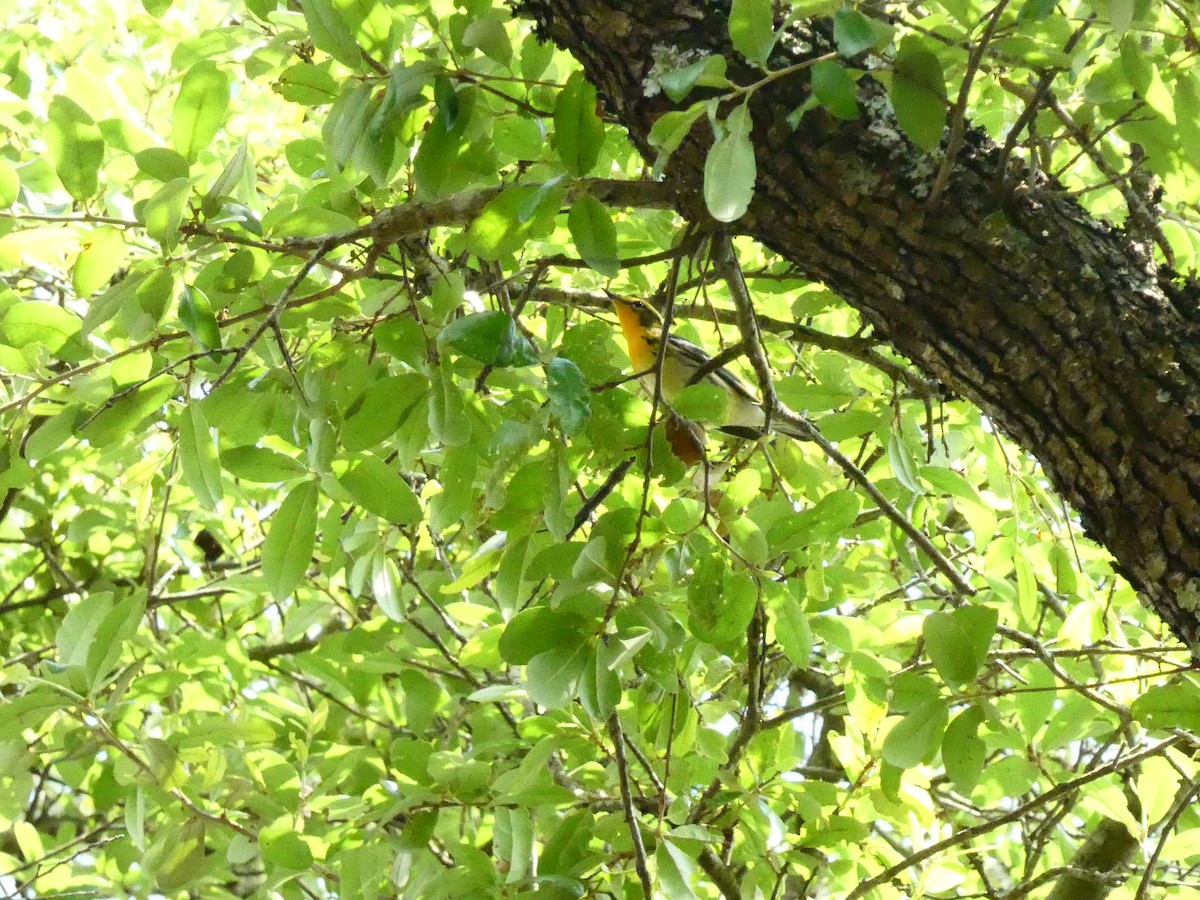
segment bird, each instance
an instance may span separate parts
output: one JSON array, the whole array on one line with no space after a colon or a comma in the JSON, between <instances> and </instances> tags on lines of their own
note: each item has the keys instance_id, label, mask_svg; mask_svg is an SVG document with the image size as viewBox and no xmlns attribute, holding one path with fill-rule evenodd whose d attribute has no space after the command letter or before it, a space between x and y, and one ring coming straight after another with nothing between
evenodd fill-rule
<instances>
[{"instance_id":1,"label":"bird","mask_svg":"<svg viewBox=\"0 0 1200 900\"><path fill-rule=\"evenodd\" d=\"M765 436L768 430L767 416L755 394L744 382L723 366L709 367L712 357L700 347L669 333L661 370L661 398L669 407L680 393L692 383L703 382L719 387L727 398L724 421L718 425L719 430L736 437L755 439ZM644 388L654 396L658 357L663 335L663 321L656 309L644 300L609 293L626 343L630 360ZM800 440L809 436L789 423L772 417L769 423L770 431Z\"/></svg>"}]
</instances>

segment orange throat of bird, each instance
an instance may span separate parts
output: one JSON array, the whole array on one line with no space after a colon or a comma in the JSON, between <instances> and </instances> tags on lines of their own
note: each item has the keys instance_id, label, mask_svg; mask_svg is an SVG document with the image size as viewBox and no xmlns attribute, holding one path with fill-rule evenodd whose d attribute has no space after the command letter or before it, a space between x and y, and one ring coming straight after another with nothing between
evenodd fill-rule
<instances>
[{"instance_id":1,"label":"orange throat of bird","mask_svg":"<svg viewBox=\"0 0 1200 900\"><path fill-rule=\"evenodd\" d=\"M623 303L615 303L616 310L627 345L629 357L636 372L640 373L648 370L653 366L656 354L654 350L646 339L644 329L639 320L637 312L631 307Z\"/></svg>"}]
</instances>

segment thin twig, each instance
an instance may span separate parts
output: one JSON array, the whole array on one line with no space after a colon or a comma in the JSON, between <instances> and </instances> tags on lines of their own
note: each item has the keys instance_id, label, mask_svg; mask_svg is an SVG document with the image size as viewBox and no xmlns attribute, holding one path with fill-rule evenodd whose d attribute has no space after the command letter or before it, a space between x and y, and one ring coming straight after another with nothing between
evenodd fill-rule
<instances>
[{"instance_id":1,"label":"thin twig","mask_svg":"<svg viewBox=\"0 0 1200 900\"><path fill-rule=\"evenodd\" d=\"M1023 111L1010 129L1004 145L1000 152L995 169L1002 189L1006 189L1009 181L1008 168L1008 161L1022 133L1033 120L1059 71L1054 67L1043 72ZM1063 53L1069 55L1097 16L1093 11L1065 43Z\"/></svg>"},{"instance_id":2,"label":"thin twig","mask_svg":"<svg viewBox=\"0 0 1200 900\"><path fill-rule=\"evenodd\" d=\"M714 263L727 283L738 313L738 320L747 352L758 379L768 426L772 418L777 418L799 431L816 444L839 467L850 480L865 491L889 519L895 523L932 561L961 594L971 596L976 591L925 533L919 529L893 504L882 493L859 467L821 434L815 425L790 409L780 401L775 391L772 373L763 349L754 308L729 237L723 233L713 238Z\"/></svg>"},{"instance_id":3,"label":"thin twig","mask_svg":"<svg viewBox=\"0 0 1200 900\"><path fill-rule=\"evenodd\" d=\"M222 385L233 373L257 341L266 331L271 330L279 335L279 320L295 291L321 259L329 253L337 245L332 238L326 238L319 243L314 252L305 262L284 289L265 318L236 352L233 360L225 370L212 384L210 390L214 390ZM294 379L296 375L285 349L284 354ZM297 378L297 385L303 397L303 390Z\"/></svg>"},{"instance_id":4,"label":"thin twig","mask_svg":"<svg viewBox=\"0 0 1200 900\"><path fill-rule=\"evenodd\" d=\"M1170 837L1183 813L1190 808L1193 799L1200 790L1200 782L1193 782L1186 787L1180 790L1168 815L1161 825L1159 837L1152 852L1148 855L1144 871L1133 900L1145 900L1155 867L1166 842Z\"/></svg>"},{"instance_id":5,"label":"thin twig","mask_svg":"<svg viewBox=\"0 0 1200 900\"><path fill-rule=\"evenodd\" d=\"M968 842L1000 827L1023 819L1035 809L1048 805L1076 791L1084 785L1103 778L1163 753L1170 747L1183 742L1183 736L1174 736L1144 749L1088 771L1079 777L1057 785L1032 800L1001 815L957 832L949 837L926 846L872 877L862 882L848 895L847 900L857 900L906 870L951 848Z\"/></svg>"},{"instance_id":6,"label":"thin twig","mask_svg":"<svg viewBox=\"0 0 1200 900\"><path fill-rule=\"evenodd\" d=\"M614 710L607 723L610 738L613 743L624 816L628 825L634 852L635 867L640 881L645 900L652 900L653 892L653 882L649 873L647 857L636 812L633 805L627 762L624 751L624 736L617 712Z\"/></svg>"},{"instance_id":7,"label":"thin twig","mask_svg":"<svg viewBox=\"0 0 1200 900\"><path fill-rule=\"evenodd\" d=\"M1009 0L1001 0L990 14L989 20L981 39L973 46L969 56L962 84L956 101L950 112L951 122L951 129L942 163L925 204L931 208L936 205L949 180L955 157L962 144L966 130L966 108L973 80L978 71L983 56L995 33L1002 14L1009 4Z\"/></svg>"}]
</instances>

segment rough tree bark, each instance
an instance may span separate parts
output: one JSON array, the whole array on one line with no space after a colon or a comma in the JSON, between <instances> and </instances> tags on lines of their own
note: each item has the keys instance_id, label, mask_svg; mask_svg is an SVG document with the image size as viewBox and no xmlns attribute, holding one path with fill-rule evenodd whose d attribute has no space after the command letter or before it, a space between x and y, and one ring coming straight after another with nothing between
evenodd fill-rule
<instances>
[{"instance_id":1,"label":"rough tree bark","mask_svg":"<svg viewBox=\"0 0 1200 900\"><path fill-rule=\"evenodd\" d=\"M878 333L923 370L976 404L1003 430L1039 459L1058 492L1078 510L1087 531L1111 551L1121 571L1188 647L1200 651L1200 285L1154 266L1146 247L1124 232L1092 219L1056 182L1039 181L1017 161L1004 162L997 146L980 131L968 130L944 192L934 205L927 199L942 158L915 149L898 130L883 88L867 74L857 85L862 118L842 123L814 109L793 132L784 119L808 97L809 77L804 69L761 88L751 101L758 172L755 200L734 229L755 238L840 294L872 323ZM733 81L747 85L762 77L730 48L725 4L685 0L524 0L516 11L537 21L541 33L575 56L642 153L654 159L646 137L657 117L675 107L661 92L645 89L648 74L710 53L726 56ZM703 167L712 132L702 120L672 157L666 173L685 217L703 219ZM821 22L796 28L773 52L772 70L834 50ZM684 102L705 97L701 89Z\"/></svg>"}]
</instances>

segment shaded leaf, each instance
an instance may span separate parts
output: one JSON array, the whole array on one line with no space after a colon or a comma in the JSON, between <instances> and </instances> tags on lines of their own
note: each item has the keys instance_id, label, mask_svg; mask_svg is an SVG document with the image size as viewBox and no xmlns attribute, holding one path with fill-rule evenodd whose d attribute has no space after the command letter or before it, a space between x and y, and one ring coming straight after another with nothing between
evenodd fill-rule
<instances>
[{"instance_id":1,"label":"shaded leaf","mask_svg":"<svg viewBox=\"0 0 1200 900\"><path fill-rule=\"evenodd\" d=\"M211 430L199 403L191 402L181 415L179 427L179 450L184 479L201 505L209 509L215 509L222 499L223 493L220 463L215 435Z\"/></svg>"},{"instance_id":2,"label":"shaded leaf","mask_svg":"<svg viewBox=\"0 0 1200 900\"><path fill-rule=\"evenodd\" d=\"M565 434L571 435L581 427L590 414L590 391L589 386L582 372L574 362L564 357L556 357L548 363L546 368L551 411L558 420Z\"/></svg>"},{"instance_id":3,"label":"shaded leaf","mask_svg":"<svg viewBox=\"0 0 1200 900\"><path fill-rule=\"evenodd\" d=\"M883 743L882 753L885 760L900 769L910 768L933 759L941 745L948 718L948 703L939 698L912 710L891 729Z\"/></svg>"},{"instance_id":4,"label":"shaded leaf","mask_svg":"<svg viewBox=\"0 0 1200 900\"><path fill-rule=\"evenodd\" d=\"M940 61L934 54L920 48L920 44L910 39L905 39L897 56L890 95L898 122L915 145L928 152L935 150L940 144L948 112L945 78Z\"/></svg>"},{"instance_id":5,"label":"shaded leaf","mask_svg":"<svg viewBox=\"0 0 1200 900\"><path fill-rule=\"evenodd\" d=\"M293 488L270 521L267 536L262 548L262 571L269 592L278 602L286 599L304 576L311 562L316 533L318 488L316 482L308 481Z\"/></svg>"},{"instance_id":6,"label":"shaded leaf","mask_svg":"<svg viewBox=\"0 0 1200 900\"><path fill-rule=\"evenodd\" d=\"M597 96L595 88L588 82L582 72L575 72L568 79L556 102L554 114L555 131L554 144L558 154L563 163L572 174L579 176L587 175L597 162L604 137L604 127L597 113Z\"/></svg>"},{"instance_id":7,"label":"shaded leaf","mask_svg":"<svg viewBox=\"0 0 1200 900\"><path fill-rule=\"evenodd\" d=\"M420 521L422 514L421 506L412 489L401 475L379 458L371 455L362 455L355 460L337 479L356 504L390 522L400 525L410 525Z\"/></svg>"},{"instance_id":8,"label":"shaded leaf","mask_svg":"<svg viewBox=\"0 0 1200 900\"><path fill-rule=\"evenodd\" d=\"M729 32L733 47L750 61L761 66L765 65L776 40L773 25L774 12L771 0L733 0L729 16Z\"/></svg>"},{"instance_id":9,"label":"shaded leaf","mask_svg":"<svg viewBox=\"0 0 1200 900\"><path fill-rule=\"evenodd\" d=\"M600 201L590 195L585 194L574 203L568 215L568 227L575 245L584 261L593 269L609 277L615 277L619 271L619 262L616 231L611 213Z\"/></svg>"},{"instance_id":10,"label":"shaded leaf","mask_svg":"<svg viewBox=\"0 0 1200 900\"><path fill-rule=\"evenodd\" d=\"M826 60L815 65L812 70L812 91L817 100L836 117L848 120L856 119L860 114L855 83L844 66L833 60Z\"/></svg>"},{"instance_id":11,"label":"shaded leaf","mask_svg":"<svg viewBox=\"0 0 1200 900\"><path fill-rule=\"evenodd\" d=\"M519 332L513 319L507 314L496 311L469 314L452 322L443 329L438 337L439 342L446 344L463 354L483 364L497 367L528 366L538 362L536 351L530 342Z\"/></svg>"},{"instance_id":12,"label":"shaded leaf","mask_svg":"<svg viewBox=\"0 0 1200 900\"><path fill-rule=\"evenodd\" d=\"M964 606L947 613L935 612L925 618L922 630L930 660L946 682L952 685L966 684L973 680L986 659L988 650L998 622L997 609L986 606Z\"/></svg>"}]
</instances>

